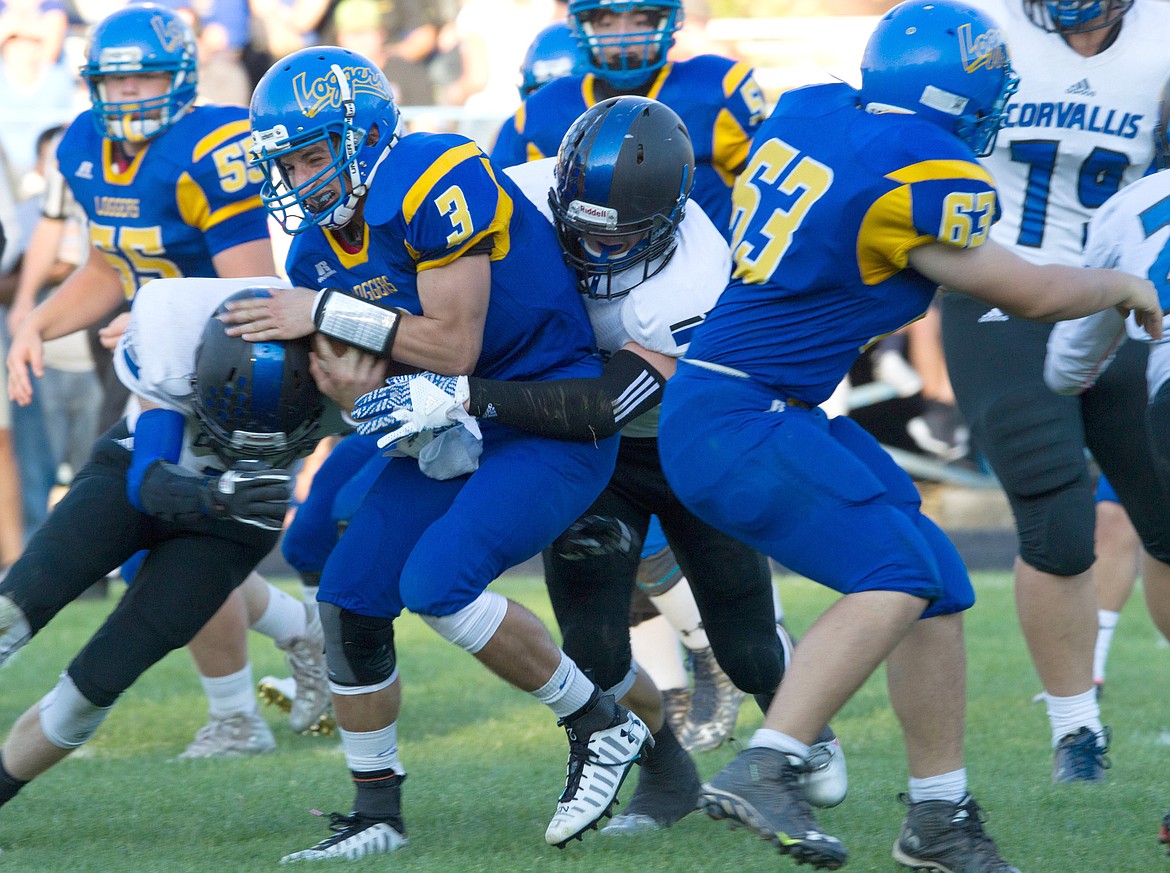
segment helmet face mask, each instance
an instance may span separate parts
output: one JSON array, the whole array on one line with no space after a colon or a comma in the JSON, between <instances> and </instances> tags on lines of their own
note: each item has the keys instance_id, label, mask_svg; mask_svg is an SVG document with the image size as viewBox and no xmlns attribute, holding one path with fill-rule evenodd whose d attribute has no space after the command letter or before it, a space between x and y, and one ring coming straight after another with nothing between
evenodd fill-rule
<instances>
[{"instance_id":1,"label":"helmet face mask","mask_svg":"<svg viewBox=\"0 0 1170 873\"><path fill-rule=\"evenodd\" d=\"M294 235L317 225L333 230L352 221L382 159L396 142L399 116L387 78L375 64L355 52L335 47L314 47L300 50L277 62L258 83L252 98L250 112L252 131L251 160L264 169L267 179L261 193L265 207L287 232ZM306 179L293 181L287 168L310 147L321 145L328 150L328 159L311 165L315 171Z\"/></svg>"},{"instance_id":2,"label":"helmet face mask","mask_svg":"<svg viewBox=\"0 0 1170 873\"><path fill-rule=\"evenodd\" d=\"M129 5L113 13L97 25L89 40L85 63L79 72L89 86L94 124L102 136L118 141L140 143L154 138L174 124L195 101L197 84L197 51L193 32L182 18L167 8L150 3ZM160 96L129 100L111 100L108 76L148 76L152 74L168 76L170 81Z\"/></svg>"},{"instance_id":3,"label":"helmet face mask","mask_svg":"<svg viewBox=\"0 0 1170 873\"><path fill-rule=\"evenodd\" d=\"M682 0L569 0L569 14L588 70L618 88L633 88L645 82L653 72L666 64L668 51L674 45L674 35L681 26L683 17ZM628 21L640 15L647 20L646 26L636 29L620 28L616 30L597 27L597 21L626 13Z\"/></svg>"},{"instance_id":4,"label":"helmet face mask","mask_svg":"<svg viewBox=\"0 0 1170 873\"><path fill-rule=\"evenodd\" d=\"M259 460L275 467L282 467L309 453L316 441L316 429L324 409L323 399L309 371L308 343L304 340L253 343L225 334L225 326L218 316L226 310L221 303L205 327L196 352L192 404L205 441L226 465L242 460ZM247 288L232 295L223 302L269 295L266 288Z\"/></svg>"},{"instance_id":5,"label":"helmet face mask","mask_svg":"<svg viewBox=\"0 0 1170 873\"><path fill-rule=\"evenodd\" d=\"M863 54L861 103L869 112L910 112L960 137L979 156L988 156L993 149L997 133L1006 120L1007 102L1017 89L1020 80L1011 67L1003 34L993 20L974 7L954 0L909 0L893 8L877 25Z\"/></svg>"},{"instance_id":6,"label":"helmet face mask","mask_svg":"<svg viewBox=\"0 0 1170 873\"><path fill-rule=\"evenodd\" d=\"M1133 0L1023 0L1027 13L1034 24L1048 32L1064 34L1083 33L1110 27L1118 23L1133 5Z\"/></svg>"},{"instance_id":7,"label":"helmet face mask","mask_svg":"<svg viewBox=\"0 0 1170 873\"><path fill-rule=\"evenodd\" d=\"M683 218L694 177L693 149L687 130L673 110L647 97L621 96L600 102L582 114L566 133L557 156L555 187L550 191L549 202L566 262L578 272L580 291L595 299L611 299L623 296L664 267L677 246L676 230ZM615 278L634 269L634 276L623 275L619 284Z\"/></svg>"}]
</instances>

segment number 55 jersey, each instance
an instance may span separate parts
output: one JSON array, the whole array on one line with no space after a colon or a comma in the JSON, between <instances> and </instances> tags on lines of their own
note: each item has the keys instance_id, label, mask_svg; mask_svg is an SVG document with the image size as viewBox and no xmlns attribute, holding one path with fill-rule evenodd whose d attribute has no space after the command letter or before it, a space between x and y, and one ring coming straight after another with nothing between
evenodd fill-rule
<instances>
[{"instance_id":1,"label":"number 55 jersey","mask_svg":"<svg viewBox=\"0 0 1170 873\"><path fill-rule=\"evenodd\" d=\"M128 300L144 282L157 278L216 277L213 256L237 245L268 237L267 219L258 196L263 175L246 162L246 147L250 131L245 108L207 105L195 107L167 129L149 141L137 155L124 161L116 143L98 134L88 109L74 120L62 138L57 154L59 170L88 218L90 241L119 273Z\"/></svg>"},{"instance_id":2,"label":"number 55 jersey","mask_svg":"<svg viewBox=\"0 0 1170 873\"><path fill-rule=\"evenodd\" d=\"M935 242L971 249L985 243L997 213L996 194L991 178L961 139L910 113L871 114L861 108L858 93L845 83L805 87L786 93L756 134L748 163L733 189L732 279L692 342L684 360L715 365L730 375L741 375L773 390L777 396L817 405L829 397L861 351L878 339L923 316L937 285L908 267L908 254L916 247Z\"/></svg>"},{"instance_id":3,"label":"number 55 jersey","mask_svg":"<svg viewBox=\"0 0 1170 873\"><path fill-rule=\"evenodd\" d=\"M1152 164L1160 94L1170 75L1170 53L1165 46L1170 33L1170 4L1140 0L1127 12L1114 42L1098 54L1087 58L1074 51L1059 34L1046 32L1029 21L1021 0L983 0L981 5L1002 26L1010 44L1012 64L1020 78L1019 88L1008 104L1006 126L999 132L994 153L983 161L997 182L1003 215L992 237L1029 261L1080 265L1086 226L1094 211L1119 189L1141 177Z\"/></svg>"}]
</instances>

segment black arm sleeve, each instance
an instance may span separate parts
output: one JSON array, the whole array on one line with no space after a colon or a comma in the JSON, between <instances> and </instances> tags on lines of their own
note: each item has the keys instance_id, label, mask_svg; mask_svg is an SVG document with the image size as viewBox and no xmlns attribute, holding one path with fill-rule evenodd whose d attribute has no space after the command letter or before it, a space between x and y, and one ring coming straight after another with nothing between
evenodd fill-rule
<instances>
[{"instance_id":1,"label":"black arm sleeve","mask_svg":"<svg viewBox=\"0 0 1170 873\"><path fill-rule=\"evenodd\" d=\"M545 436L576 441L593 441L617 434L625 425L660 403L664 377L640 355L622 349L609 359L600 377L588 379L568 379L530 382L487 380L474 377L469 378L469 411L476 417L491 419Z\"/></svg>"}]
</instances>

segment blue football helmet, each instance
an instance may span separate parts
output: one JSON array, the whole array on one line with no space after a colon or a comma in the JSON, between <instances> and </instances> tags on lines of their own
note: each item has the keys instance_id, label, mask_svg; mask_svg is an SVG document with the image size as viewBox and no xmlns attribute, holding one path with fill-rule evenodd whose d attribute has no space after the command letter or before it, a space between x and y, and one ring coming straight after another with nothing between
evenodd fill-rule
<instances>
[{"instance_id":1,"label":"blue football helmet","mask_svg":"<svg viewBox=\"0 0 1170 873\"><path fill-rule=\"evenodd\" d=\"M526 99L532 93L552 80L584 71L584 65L579 45L571 27L566 22L557 22L543 29L530 44L520 68L521 80L519 87L521 100Z\"/></svg>"},{"instance_id":2,"label":"blue football helmet","mask_svg":"<svg viewBox=\"0 0 1170 873\"><path fill-rule=\"evenodd\" d=\"M1005 120L1006 103L1018 87L1019 79L1011 67L1003 35L997 24L982 11L954 0L908 0L894 7L880 20L868 42L862 60L861 102L870 111L909 111L953 133L969 145L978 157L991 154L997 134Z\"/></svg>"},{"instance_id":3,"label":"blue football helmet","mask_svg":"<svg viewBox=\"0 0 1170 873\"><path fill-rule=\"evenodd\" d=\"M92 103L92 117L100 134L113 140L144 143L171 126L196 99L197 79L197 51L194 33L188 24L174 11L153 3L141 3L127 6L109 15L95 27L88 44L85 63L79 70L88 85ZM169 73L172 84L164 95L150 100L113 102L107 100L105 77L138 73Z\"/></svg>"},{"instance_id":4,"label":"blue football helmet","mask_svg":"<svg viewBox=\"0 0 1170 873\"><path fill-rule=\"evenodd\" d=\"M253 138L249 157L264 169L267 179L260 193L265 207L287 232L294 235L317 225L334 230L351 222L385 153L397 142L400 116L387 78L377 65L358 53L338 47L320 46L299 50L282 59L266 72L254 91L249 109ZM331 155L330 164L307 180L294 185L283 167L283 160L296 151L323 142ZM340 184L340 192L331 187L335 181Z\"/></svg>"},{"instance_id":5,"label":"blue football helmet","mask_svg":"<svg viewBox=\"0 0 1170 873\"><path fill-rule=\"evenodd\" d=\"M694 152L689 133L678 115L666 105L650 98L628 95L606 99L584 112L567 131L559 148L555 171L555 187L550 191L549 202L566 262L577 271L581 293L597 299L618 299L663 268L677 247L676 232L694 181ZM638 282L615 291L612 276L640 265L642 274Z\"/></svg>"},{"instance_id":6,"label":"blue football helmet","mask_svg":"<svg viewBox=\"0 0 1170 873\"><path fill-rule=\"evenodd\" d=\"M1064 34L1087 32L1112 26L1120 21L1133 4L1133 0L1024 0L1025 8L1032 22L1046 31Z\"/></svg>"},{"instance_id":7,"label":"blue football helmet","mask_svg":"<svg viewBox=\"0 0 1170 873\"><path fill-rule=\"evenodd\" d=\"M265 287L246 288L229 296L208 320L196 350L192 403L203 436L216 455L228 465L241 460L259 460L281 468L310 453L318 438L317 427L324 410L324 400L309 370L309 345L307 339L252 343L225 333L226 326L218 317L226 311L225 302L270 295Z\"/></svg>"},{"instance_id":8,"label":"blue football helmet","mask_svg":"<svg viewBox=\"0 0 1170 873\"><path fill-rule=\"evenodd\" d=\"M665 65L668 51L674 45L674 35L681 26L683 18L682 0L569 0L569 14L588 70L620 89L637 87L647 81L651 73ZM656 15L657 22L650 29L603 35L596 34L592 23L600 15L619 14L626 12L647 12ZM621 51L618 57L607 60L605 49L617 46Z\"/></svg>"}]
</instances>

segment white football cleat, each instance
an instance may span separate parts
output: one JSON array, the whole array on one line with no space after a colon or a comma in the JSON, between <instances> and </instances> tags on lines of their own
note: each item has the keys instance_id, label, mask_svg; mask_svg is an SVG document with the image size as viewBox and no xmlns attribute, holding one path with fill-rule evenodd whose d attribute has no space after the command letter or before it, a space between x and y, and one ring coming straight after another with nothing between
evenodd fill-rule
<instances>
[{"instance_id":1,"label":"white football cleat","mask_svg":"<svg viewBox=\"0 0 1170 873\"><path fill-rule=\"evenodd\" d=\"M814 806L822 808L835 807L845 799L847 793L848 785L845 756L839 740L830 728L825 728L818 737L818 742L811 745L809 754L798 780L809 803Z\"/></svg>"}]
</instances>

